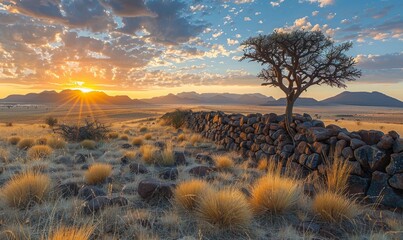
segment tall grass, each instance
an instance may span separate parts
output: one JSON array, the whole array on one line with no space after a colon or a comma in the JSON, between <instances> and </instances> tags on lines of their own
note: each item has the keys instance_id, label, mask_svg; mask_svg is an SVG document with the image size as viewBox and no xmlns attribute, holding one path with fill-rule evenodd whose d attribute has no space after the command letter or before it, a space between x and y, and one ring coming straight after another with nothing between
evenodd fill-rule
<instances>
[{"instance_id":1,"label":"tall grass","mask_svg":"<svg viewBox=\"0 0 403 240\"><path fill-rule=\"evenodd\" d=\"M108 164L102 163L95 163L91 165L85 173L85 179L88 184L96 184L104 182L106 178L110 176L112 171L112 166Z\"/></svg>"},{"instance_id":2,"label":"tall grass","mask_svg":"<svg viewBox=\"0 0 403 240\"><path fill-rule=\"evenodd\" d=\"M50 156L51 155L53 151L51 147L44 145L38 145L31 147L27 152L27 157L32 160L36 160L46 158Z\"/></svg>"},{"instance_id":3,"label":"tall grass","mask_svg":"<svg viewBox=\"0 0 403 240\"><path fill-rule=\"evenodd\" d=\"M61 227L51 234L49 238L51 240L89 240L91 235L94 230L94 227L88 226L84 226L80 227Z\"/></svg>"},{"instance_id":4,"label":"tall grass","mask_svg":"<svg viewBox=\"0 0 403 240\"><path fill-rule=\"evenodd\" d=\"M196 206L200 200L201 197L205 194L212 190L211 186L206 182L202 180L197 179L193 179L193 180L186 181L179 184L175 189L174 194L174 198L177 205L186 210L193 210Z\"/></svg>"}]
</instances>

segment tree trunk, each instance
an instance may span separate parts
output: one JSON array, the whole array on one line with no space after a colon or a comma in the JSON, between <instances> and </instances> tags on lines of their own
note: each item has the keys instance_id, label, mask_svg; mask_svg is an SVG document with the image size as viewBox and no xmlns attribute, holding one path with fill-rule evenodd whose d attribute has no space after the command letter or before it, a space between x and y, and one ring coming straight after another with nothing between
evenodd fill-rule
<instances>
[{"instance_id":1,"label":"tree trunk","mask_svg":"<svg viewBox=\"0 0 403 240\"><path fill-rule=\"evenodd\" d=\"M293 117L292 119L293 110L295 99L291 99L287 98L287 102L285 116L285 123L286 129L288 133L292 139L292 140L295 146L295 142L294 137L296 134L295 130L292 128L291 128L290 124L292 123Z\"/></svg>"}]
</instances>

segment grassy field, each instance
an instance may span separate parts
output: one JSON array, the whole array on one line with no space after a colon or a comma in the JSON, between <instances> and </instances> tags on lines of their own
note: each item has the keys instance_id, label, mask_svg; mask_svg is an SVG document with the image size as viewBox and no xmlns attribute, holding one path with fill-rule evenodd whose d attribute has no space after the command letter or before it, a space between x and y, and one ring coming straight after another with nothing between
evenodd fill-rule
<instances>
[{"instance_id":1,"label":"grassy field","mask_svg":"<svg viewBox=\"0 0 403 240\"><path fill-rule=\"evenodd\" d=\"M256 166L251 167L250 161L233 152L226 152L219 146L185 129L179 131L171 127L161 125L154 119L145 118L126 121L111 117L111 131L106 139L96 141L66 142L42 123L32 124L15 124L11 127L0 126L1 191L0 212L0 239L336 239L402 239L403 213L378 209L376 204L370 205L344 193L345 177L348 170L337 163L328 166L328 176L334 184L325 186L313 176L309 175L304 177L297 171L282 172L278 166L262 161ZM142 181L152 179L158 181L161 186L175 184L172 196L165 191L157 191L148 198L144 198L140 188ZM92 202L84 199L85 193L75 192L86 187L94 187L99 190L96 205L88 205ZM202 166L212 171L203 176L191 173L192 168ZM176 163L175 152L184 153L186 164ZM152 117L162 109L149 109ZM199 158L198 154L211 157ZM304 190L313 188L314 193ZM122 108L120 114L125 114Z\"/></svg>"}]
</instances>

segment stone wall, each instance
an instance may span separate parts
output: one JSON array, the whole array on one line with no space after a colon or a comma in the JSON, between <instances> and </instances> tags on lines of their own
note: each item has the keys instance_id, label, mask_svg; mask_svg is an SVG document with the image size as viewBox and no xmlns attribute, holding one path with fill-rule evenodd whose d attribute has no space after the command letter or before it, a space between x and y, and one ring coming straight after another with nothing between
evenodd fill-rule
<instances>
[{"instance_id":1,"label":"stone wall","mask_svg":"<svg viewBox=\"0 0 403 240\"><path fill-rule=\"evenodd\" d=\"M377 196L383 195L382 204L391 207L403 208L403 140L394 130L385 135L382 131L368 130L362 130L355 132L349 132L345 129L332 124L327 126L320 120L314 120L307 114L295 116L291 125L297 133L294 139L296 146L285 130L284 116L280 116L273 113L263 115L258 113L245 115L239 114L226 114L222 112L189 112L186 116L186 127L223 146L228 150L239 151L244 157L256 160L266 158L270 161L292 161L291 167L301 168L305 172L317 171L318 175L324 173L324 157L334 155L351 164L353 170L349 180L349 191L353 194L361 194L367 196L371 201L376 201Z\"/></svg>"}]
</instances>

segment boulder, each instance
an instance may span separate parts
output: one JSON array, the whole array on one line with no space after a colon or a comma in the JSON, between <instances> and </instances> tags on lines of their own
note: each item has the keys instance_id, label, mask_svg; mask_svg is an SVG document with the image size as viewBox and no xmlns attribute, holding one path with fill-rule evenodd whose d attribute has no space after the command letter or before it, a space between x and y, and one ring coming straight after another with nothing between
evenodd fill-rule
<instances>
[{"instance_id":1,"label":"boulder","mask_svg":"<svg viewBox=\"0 0 403 240\"><path fill-rule=\"evenodd\" d=\"M397 173L399 174L394 174L389 180L389 182L390 186L391 186L396 189L403 190L403 173Z\"/></svg>"},{"instance_id":2,"label":"boulder","mask_svg":"<svg viewBox=\"0 0 403 240\"><path fill-rule=\"evenodd\" d=\"M354 160L354 153L351 147L347 147L343 149L341 154L345 160Z\"/></svg>"},{"instance_id":3,"label":"boulder","mask_svg":"<svg viewBox=\"0 0 403 240\"><path fill-rule=\"evenodd\" d=\"M391 187L389 186L388 181L389 175L385 173L379 171L375 171L372 175L371 183L369 188L367 192L367 195L372 202L375 202L381 199L381 204L386 205L384 206L403 208L403 194L400 192L395 190Z\"/></svg>"},{"instance_id":4,"label":"boulder","mask_svg":"<svg viewBox=\"0 0 403 240\"><path fill-rule=\"evenodd\" d=\"M342 151L347 145L347 141L342 139L342 140L337 141L335 148L335 152L336 156L340 156L342 155Z\"/></svg>"},{"instance_id":5,"label":"boulder","mask_svg":"<svg viewBox=\"0 0 403 240\"><path fill-rule=\"evenodd\" d=\"M204 177L208 175L209 173L214 171L214 168L205 166L198 166L191 168L189 171L190 174L200 177Z\"/></svg>"},{"instance_id":6,"label":"boulder","mask_svg":"<svg viewBox=\"0 0 403 240\"><path fill-rule=\"evenodd\" d=\"M393 145L393 151L394 153L398 153L403 152L403 139L401 138L398 139L397 138Z\"/></svg>"},{"instance_id":7,"label":"boulder","mask_svg":"<svg viewBox=\"0 0 403 240\"><path fill-rule=\"evenodd\" d=\"M353 150L354 150L367 144L359 139L353 138L352 140L351 138L350 145Z\"/></svg>"},{"instance_id":8,"label":"boulder","mask_svg":"<svg viewBox=\"0 0 403 240\"><path fill-rule=\"evenodd\" d=\"M318 166L318 165L322 163L322 160L319 154L315 153L312 154L307 158L305 162L305 166L306 166L311 169L314 170L316 170Z\"/></svg>"},{"instance_id":9,"label":"boulder","mask_svg":"<svg viewBox=\"0 0 403 240\"><path fill-rule=\"evenodd\" d=\"M144 199L148 200L156 198L161 199L167 199L171 198L173 194L172 189L175 186L171 183L163 182L153 179L147 179L141 181L138 186L138 192L140 196Z\"/></svg>"},{"instance_id":10,"label":"boulder","mask_svg":"<svg viewBox=\"0 0 403 240\"><path fill-rule=\"evenodd\" d=\"M106 196L106 192L102 189L98 187L94 186L84 186L78 190L78 198L88 201L97 197L104 196Z\"/></svg>"},{"instance_id":11,"label":"boulder","mask_svg":"<svg viewBox=\"0 0 403 240\"><path fill-rule=\"evenodd\" d=\"M295 150L296 153L300 154L304 153L306 148L307 148L308 144L307 146L307 142L301 141L303 142L300 142L297 146Z\"/></svg>"},{"instance_id":12,"label":"boulder","mask_svg":"<svg viewBox=\"0 0 403 240\"><path fill-rule=\"evenodd\" d=\"M359 176L364 176L364 172L361 167L360 163L356 161L351 161L345 160L351 167L351 174Z\"/></svg>"},{"instance_id":13,"label":"boulder","mask_svg":"<svg viewBox=\"0 0 403 240\"><path fill-rule=\"evenodd\" d=\"M84 154L79 154L81 153L77 154L74 156L74 163L79 163L77 164L84 163L86 162L86 156L85 158Z\"/></svg>"},{"instance_id":14,"label":"boulder","mask_svg":"<svg viewBox=\"0 0 403 240\"><path fill-rule=\"evenodd\" d=\"M107 197L103 196L99 196L88 201L83 205L83 209L84 213L89 214L93 214L104 208L109 205L110 205L110 201Z\"/></svg>"},{"instance_id":15,"label":"boulder","mask_svg":"<svg viewBox=\"0 0 403 240\"><path fill-rule=\"evenodd\" d=\"M403 173L403 151L402 153L392 154L391 155L390 163L386 168L386 172L391 175L393 175L397 173Z\"/></svg>"},{"instance_id":16,"label":"boulder","mask_svg":"<svg viewBox=\"0 0 403 240\"><path fill-rule=\"evenodd\" d=\"M139 174L143 174L148 173L148 171L146 167L142 164L134 162L130 164L129 163L129 168L131 173Z\"/></svg>"},{"instance_id":17,"label":"boulder","mask_svg":"<svg viewBox=\"0 0 403 240\"><path fill-rule=\"evenodd\" d=\"M214 161L211 156L210 156L206 154L205 154L200 153L196 155L195 161L198 163L207 163L211 165L214 164Z\"/></svg>"},{"instance_id":18,"label":"boulder","mask_svg":"<svg viewBox=\"0 0 403 240\"><path fill-rule=\"evenodd\" d=\"M319 154L323 154L323 155L327 156L329 152L329 145L328 145L324 143L318 142L314 142L312 146L314 152Z\"/></svg>"},{"instance_id":19,"label":"boulder","mask_svg":"<svg viewBox=\"0 0 403 240\"><path fill-rule=\"evenodd\" d=\"M386 166L389 164L390 158L382 151L374 147L367 145L366 145L359 148L354 151L354 155L356 159L361 165L364 170L379 171L384 171Z\"/></svg>"},{"instance_id":20,"label":"boulder","mask_svg":"<svg viewBox=\"0 0 403 240\"><path fill-rule=\"evenodd\" d=\"M330 129L328 129L321 127L313 127L307 130L307 138L310 143L323 141L328 139L329 138L334 135L334 131Z\"/></svg>"},{"instance_id":21,"label":"boulder","mask_svg":"<svg viewBox=\"0 0 403 240\"><path fill-rule=\"evenodd\" d=\"M377 144L381 139L384 134L383 132L375 130L361 130L357 133L361 136L361 140L365 142L366 144L371 145Z\"/></svg>"},{"instance_id":22,"label":"boulder","mask_svg":"<svg viewBox=\"0 0 403 240\"><path fill-rule=\"evenodd\" d=\"M132 148L132 145L127 143L125 143L121 145L122 150L123 149L127 149Z\"/></svg>"},{"instance_id":23,"label":"boulder","mask_svg":"<svg viewBox=\"0 0 403 240\"><path fill-rule=\"evenodd\" d=\"M339 132L339 135L338 133L337 138L341 140L346 140L344 141L349 142L351 141L351 137L347 135L347 134L343 132Z\"/></svg>"},{"instance_id":24,"label":"boulder","mask_svg":"<svg viewBox=\"0 0 403 240\"><path fill-rule=\"evenodd\" d=\"M385 136L382 136L381 140L377 143L377 147L380 149L382 149L387 150L392 148L395 141L392 137L393 136L387 135L383 135Z\"/></svg>"}]
</instances>

